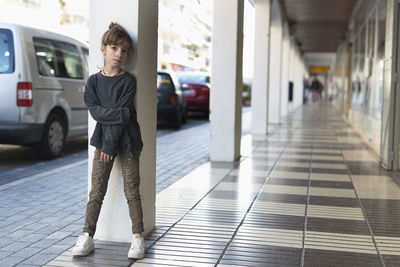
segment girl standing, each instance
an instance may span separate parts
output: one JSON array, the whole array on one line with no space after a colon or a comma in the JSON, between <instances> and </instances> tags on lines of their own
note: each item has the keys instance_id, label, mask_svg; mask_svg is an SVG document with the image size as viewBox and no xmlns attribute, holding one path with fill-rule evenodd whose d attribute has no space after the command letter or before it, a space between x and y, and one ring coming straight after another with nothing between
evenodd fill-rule
<instances>
[{"instance_id":1,"label":"girl standing","mask_svg":"<svg viewBox=\"0 0 400 267\"><path fill-rule=\"evenodd\" d=\"M127 199L132 226L133 240L127 257L136 259L144 257L144 240L142 236L143 228L143 217L139 187L140 180L139 173L139 158L143 145L136 112L134 105L134 99L136 91L136 78L121 67L131 62L135 53L133 43L130 37L123 27L113 21L109 26L109 30L105 32L102 38L101 51L104 57L104 68L97 73L90 76L87 82L84 95L85 102L91 115L97 122L94 132L90 140L90 144L96 147L94 155L91 182L91 188L87 205L83 233L79 236L76 244L71 251L74 256L86 256L94 250L93 238L102 203L107 190L107 184L116 154L120 157L121 166L124 182L124 192Z\"/></svg>"}]
</instances>

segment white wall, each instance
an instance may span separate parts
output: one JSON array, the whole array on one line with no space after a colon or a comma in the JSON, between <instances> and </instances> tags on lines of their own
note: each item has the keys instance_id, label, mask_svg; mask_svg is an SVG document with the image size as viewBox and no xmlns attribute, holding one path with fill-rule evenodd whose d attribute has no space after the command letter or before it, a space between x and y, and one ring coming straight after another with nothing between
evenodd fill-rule
<instances>
[{"instance_id":1,"label":"white wall","mask_svg":"<svg viewBox=\"0 0 400 267\"><path fill-rule=\"evenodd\" d=\"M336 53L332 52L323 52L325 53L319 52L320 53L314 52L309 52L304 54L304 59L308 67L309 66L331 66L335 61L336 57Z\"/></svg>"}]
</instances>

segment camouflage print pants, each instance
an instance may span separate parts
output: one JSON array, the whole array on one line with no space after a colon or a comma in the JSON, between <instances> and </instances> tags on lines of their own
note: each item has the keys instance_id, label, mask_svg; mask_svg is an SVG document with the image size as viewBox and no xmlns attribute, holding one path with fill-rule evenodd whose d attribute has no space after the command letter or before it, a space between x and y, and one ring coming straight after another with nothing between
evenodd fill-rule
<instances>
[{"instance_id":1,"label":"camouflage print pants","mask_svg":"<svg viewBox=\"0 0 400 267\"><path fill-rule=\"evenodd\" d=\"M127 201L129 209L129 213L132 223L132 233L141 233L144 231L143 226L143 215L139 187L140 182L139 169L139 163L140 151L136 151L132 153L124 152L118 153L120 160L124 183L124 191ZM110 173L114 163L114 159L106 163L100 160L101 149L96 149L94 155L91 182L91 190L89 196L89 200L87 204L85 221L83 231L83 232L88 232L92 237L96 230L96 226L100 211L107 189Z\"/></svg>"}]
</instances>

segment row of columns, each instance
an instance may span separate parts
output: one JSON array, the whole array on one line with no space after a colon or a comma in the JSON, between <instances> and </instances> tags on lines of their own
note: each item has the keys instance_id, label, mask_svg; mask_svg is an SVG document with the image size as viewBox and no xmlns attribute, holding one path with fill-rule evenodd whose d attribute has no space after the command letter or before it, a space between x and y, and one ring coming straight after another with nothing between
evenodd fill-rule
<instances>
[{"instance_id":1,"label":"row of columns","mask_svg":"<svg viewBox=\"0 0 400 267\"><path fill-rule=\"evenodd\" d=\"M145 234L153 230L155 225L155 182L156 160L156 93L158 0L114 0L111 6L107 0L90 0L90 56L89 65L90 75L100 70L97 66L102 66L103 58L100 52L100 39L112 20L121 24L137 42L137 55L135 65L128 70L137 76L137 85L136 106L144 143L140 164L141 183L140 187L143 205ZM280 123L282 117L286 116L289 110L302 105L304 64L298 49L289 33L287 22L283 21L277 0L252 0L255 10L254 76L252 87L252 134L268 134L268 123ZM244 0L215 0L213 12L213 50L210 113L211 126L210 135L210 156L212 161L236 161L240 156L242 97L242 77L243 23ZM108 190L99 219L95 238L104 240L129 242L131 238L129 214L123 190L122 177L117 157L110 179ZM94 148L89 145L89 191ZM290 80L294 85L293 102L288 102L288 86ZM89 116L89 136L91 136L96 122Z\"/></svg>"},{"instance_id":2,"label":"row of columns","mask_svg":"<svg viewBox=\"0 0 400 267\"><path fill-rule=\"evenodd\" d=\"M281 123L281 119L287 115L289 111L301 105L303 101L303 78L306 68L294 39L289 32L288 22L283 20L280 8L277 1L263 0L253 0L255 11L255 35L254 58L254 73L252 87L252 134L264 134L268 133L268 124L273 123ZM292 101L289 102L289 82L293 83Z\"/></svg>"}]
</instances>

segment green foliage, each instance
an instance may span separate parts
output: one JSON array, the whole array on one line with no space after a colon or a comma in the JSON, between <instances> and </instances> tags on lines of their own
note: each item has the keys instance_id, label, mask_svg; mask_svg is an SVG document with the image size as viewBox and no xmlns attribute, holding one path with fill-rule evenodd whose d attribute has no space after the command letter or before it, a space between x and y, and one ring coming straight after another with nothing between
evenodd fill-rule
<instances>
[{"instance_id":1,"label":"green foliage","mask_svg":"<svg viewBox=\"0 0 400 267\"><path fill-rule=\"evenodd\" d=\"M59 0L60 8L63 10L64 9L66 4L64 0Z\"/></svg>"}]
</instances>

